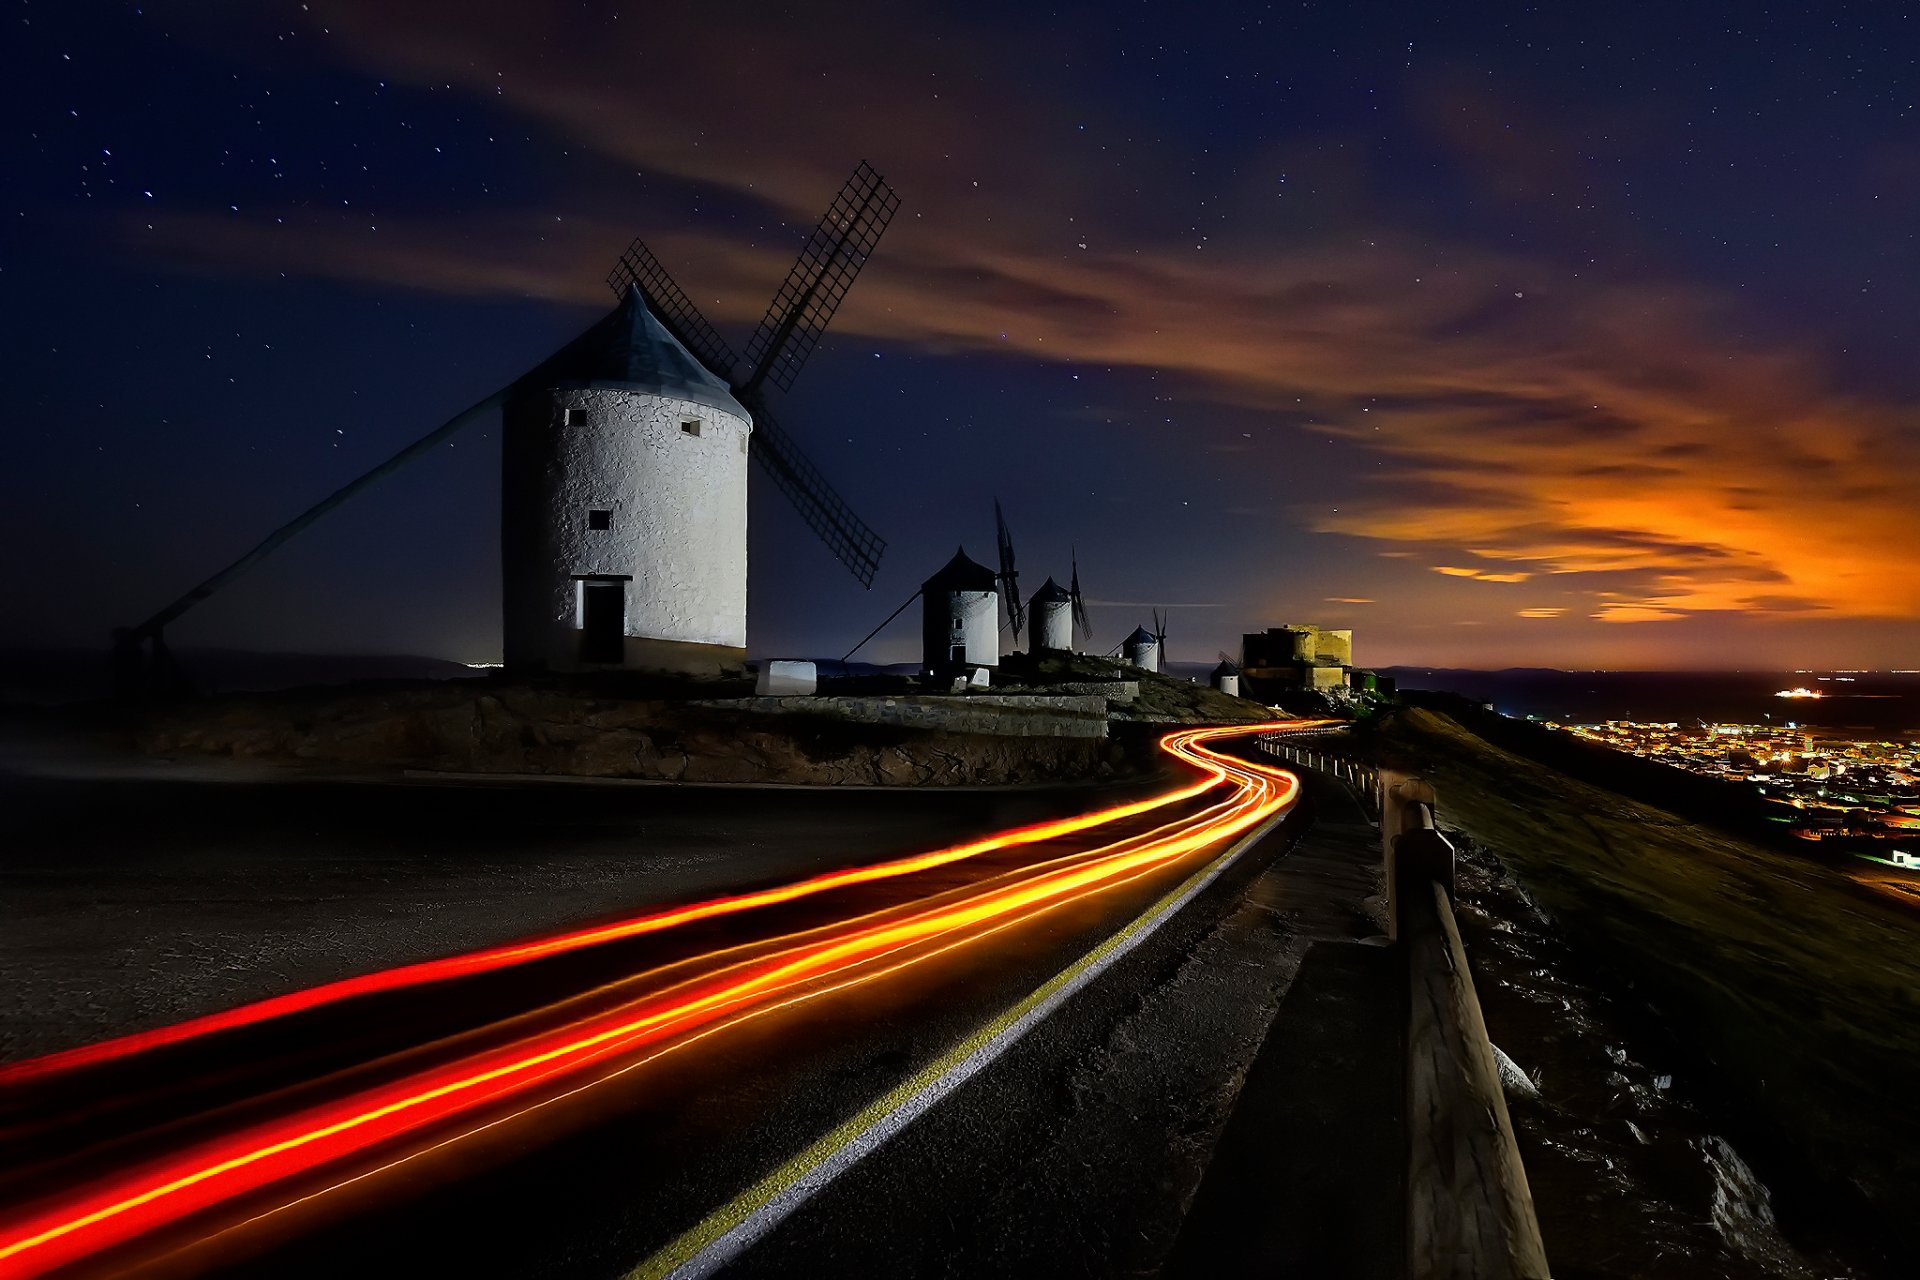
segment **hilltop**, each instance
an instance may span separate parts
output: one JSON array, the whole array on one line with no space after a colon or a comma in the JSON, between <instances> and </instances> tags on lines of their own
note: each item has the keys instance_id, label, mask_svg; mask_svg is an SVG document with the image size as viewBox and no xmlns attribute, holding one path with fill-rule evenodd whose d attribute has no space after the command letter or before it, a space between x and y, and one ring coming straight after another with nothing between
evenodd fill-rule
<instances>
[{"instance_id":1,"label":"hilltop","mask_svg":"<svg viewBox=\"0 0 1920 1280\"><path fill-rule=\"evenodd\" d=\"M1198 685L1087 657L1049 657L1033 664L1014 654L990 689L959 695L931 694L906 677L881 673L826 684L817 698L757 698L746 674L701 680L616 674L521 681L498 673L463 680L379 682L197 698L110 717L104 722L118 738L146 756L214 756L292 764L695 782L770 782L821 785L992 785L1110 779L1161 768L1151 744L1160 725L1256 722L1271 715L1267 707Z\"/></svg>"}]
</instances>

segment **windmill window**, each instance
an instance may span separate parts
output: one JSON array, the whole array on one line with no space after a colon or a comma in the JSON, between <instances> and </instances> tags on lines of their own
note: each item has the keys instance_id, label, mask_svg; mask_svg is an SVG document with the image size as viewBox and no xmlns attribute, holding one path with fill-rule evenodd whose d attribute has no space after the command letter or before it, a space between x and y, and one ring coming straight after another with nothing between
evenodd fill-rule
<instances>
[{"instance_id":1,"label":"windmill window","mask_svg":"<svg viewBox=\"0 0 1920 1280\"><path fill-rule=\"evenodd\" d=\"M588 420L587 410L575 408L564 408L561 415L563 426L585 426Z\"/></svg>"},{"instance_id":2,"label":"windmill window","mask_svg":"<svg viewBox=\"0 0 1920 1280\"><path fill-rule=\"evenodd\" d=\"M588 528L592 530L610 530L613 512L607 509L590 509L588 513Z\"/></svg>"},{"instance_id":3,"label":"windmill window","mask_svg":"<svg viewBox=\"0 0 1920 1280\"><path fill-rule=\"evenodd\" d=\"M701 434L702 422L690 419L681 421L681 429L683 433L690 436L699 437Z\"/></svg>"}]
</instances>

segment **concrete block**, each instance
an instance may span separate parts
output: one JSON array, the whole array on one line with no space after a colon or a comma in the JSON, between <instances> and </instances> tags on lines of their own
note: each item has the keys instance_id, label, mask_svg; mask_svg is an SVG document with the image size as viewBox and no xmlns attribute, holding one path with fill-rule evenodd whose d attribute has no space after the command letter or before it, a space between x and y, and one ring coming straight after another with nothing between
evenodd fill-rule
<instances>
[{"instance_id":1,"label":"concrete block","mask_svg":"<svg viewBox=\"0 0 1920 1280\"><path fill-rule=\"evenodd\" d=\"M782 661L764 661L759 670L755 693L759 696L790 697L815 695L818 688L817 665L810 661Z\"/></svg>"},{"instance_id":2,"label":"concrete block","mask_svg":"<svg viewBox=\"0 0 1920 1280\"><path fill-rule=\"evenodd\" d=\"M990 673L989 669L983 667L974 669L968 681L968 687L976 689L984 689L990 687Z\"/></svg>"}]
</instances>

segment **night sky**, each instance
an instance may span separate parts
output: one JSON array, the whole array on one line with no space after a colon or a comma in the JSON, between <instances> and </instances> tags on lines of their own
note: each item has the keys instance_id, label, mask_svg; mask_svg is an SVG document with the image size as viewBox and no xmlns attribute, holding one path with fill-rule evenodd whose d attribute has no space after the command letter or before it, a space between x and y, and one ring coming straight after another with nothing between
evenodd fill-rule
<instances>
[{"instance_id":1,"label":"night sky","mask_svg":"<svg viewBox=\"0 0 1920 1280\"><path fill-rule=\"evenodd\" d=\"M1267 6L936 4L681 5L393 0L117 4L4 0L0 300L6 462L0 465L0 645L101 646L298 511L541 359L612 304L603 277L626 240L642 234L712 318L743 339L832 192L866 158L898 188L903 210L779 416L890 547L873 591L862 591L754 471L750 651L836 656L902 601L961 543L990 560L993 497L1005 503L1029 591L1077 552L1101 649L1165 606L1173 658L1202 661L1249 629L1299 620L1354 627L1365 664L1920 667L1920 26L1895 4L1282 4ZM488 424L355 502L169 632L174 645L498 657L498 430ZM899 661L918 644L909 618L862 656Z\"/></svg>"}]
</instances>

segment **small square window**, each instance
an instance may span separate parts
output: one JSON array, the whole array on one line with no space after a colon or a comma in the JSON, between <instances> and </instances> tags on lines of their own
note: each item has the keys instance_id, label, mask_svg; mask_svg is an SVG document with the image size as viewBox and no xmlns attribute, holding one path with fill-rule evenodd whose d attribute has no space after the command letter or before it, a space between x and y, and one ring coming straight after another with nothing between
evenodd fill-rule
<instances>
[{"instance_id":1,"label":"small square window","mask_svg":"<svg viewBox=\"0 0 1920 1280\"><path fill-rule=\"evenodd\" d=\"M604 509L593 509L588 511L588 527L592 530L610 530L613 511Z\"/></svg>"},{"instance_id":2,"label":"small square window","mask_svg":"<svg viewBox=\"0 0 1920 1280\"><path fill-rule=\"evenodd\" d=\"M682 420L681 429L684 434L697 437L701 435L702 423L698 420Z\"/></svg>"},{"instance_id":3,"label":"small square window","mask_svg":"<svg viewBox=\"0 0 1920 1280\"><path fill-rule=\"evenodd\" d=\"M586 410L577 408L564 408L561 415L562 425L567 426L581 426L586 425L588 418Z\"/></svg>"}]
</instances>

